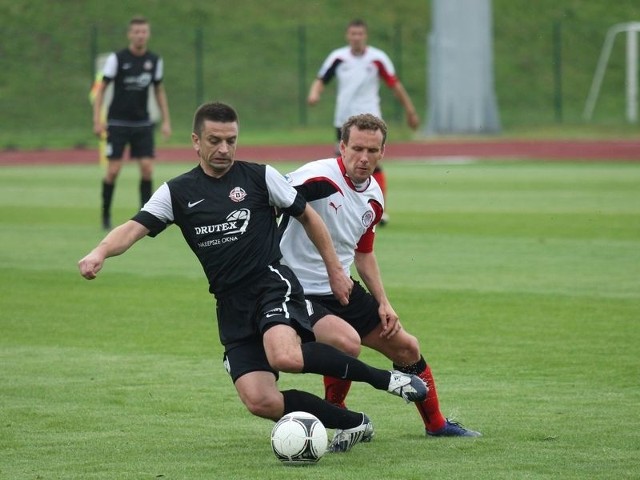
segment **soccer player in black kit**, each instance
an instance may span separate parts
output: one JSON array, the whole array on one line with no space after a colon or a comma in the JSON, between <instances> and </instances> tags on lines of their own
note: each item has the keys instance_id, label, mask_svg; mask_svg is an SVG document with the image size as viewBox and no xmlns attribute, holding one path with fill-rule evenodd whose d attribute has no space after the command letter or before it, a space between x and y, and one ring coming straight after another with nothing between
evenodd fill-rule
<instances>
[{"instance_id":1,"label":"soccer player in black kit","mask_svg":"<svg viewBox=\"0 0 640 480\"><path fill-rule=\"evenodd\" d=\"M426 385L418 376L374 368L326 344L316 342L309 323L310 304L305 302L302 287L290 268L280 264L281 255L276 220L276 208L299 221L322 256L332 290L338 300L346 304L353 285L352 280L344 273L325 224L299 193L271 166L234 160L239 127L237 114L231 106L217 102L202 105L196 112L193 124L192 143L200 162L194 169L163 184L133 218L114 229L78 264L81 275L87 279L94 279L108 257L122 254L146 235L154 237L174 222L181 230L184 238L200 262L209 282L209 290L215 296L219 335L225 349L224 364L244 405L252 414L275 421L291 411L304 411L314 414L328 428L337 429L328 450L336 452L348 451L357 442L371 440L373 427L367 415L338 407L310 393L297 390L279 391L277 386L278 372L322 374L364 382L412 402L425 400L428 392Z\"/></svg>"},{"instance_id":2,"label":"soccer player in black kit","mask_svg":"<svg viewBox=\"0 0 640 480\"><path fill-rule=\"evenodd\" d=\"M162 83L163 77L163 59L146 48L150 34L149 22L143 17L134 17L129 21L128 34L129 44L127 48L110 54L105 63L101 84L96 93L93 109L93 130L96 135L102 136L106 128L107 136L106 155L108 159L108 165L102 185L102 227L108 231L111 227L111 206L117 177L122 167L122 160L125 147L129 144L131 158L139 161L140 173L140 200L142 206L150 198L152 191L153 159L155 153L154 146L154 125L148 110L148 89L153 86L156 100L162 116L162 133L166 139L171 135L171 127L167 97ZM106 126L101 116L101 111L106 88L112 81L114 85L113 99L109 107Z\"/></svg>"}]
</instances>

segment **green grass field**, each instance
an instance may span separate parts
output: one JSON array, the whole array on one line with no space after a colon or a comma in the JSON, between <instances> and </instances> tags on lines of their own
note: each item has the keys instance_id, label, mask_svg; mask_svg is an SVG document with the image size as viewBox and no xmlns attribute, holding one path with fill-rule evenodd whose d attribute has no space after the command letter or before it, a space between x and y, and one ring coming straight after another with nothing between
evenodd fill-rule
<instances>
[{"instance_id":1,"label":"green grass field","mask_svg":"<svg viewBox=\"0 0 640 480\"><path fill-rule=\"evenodd\" d=\"M363 385L355 385L348 400L351 408L368 412L377 428L377 439L344 455L328 455L313 467L283 468L270 452L269 435L272 423L247 414L222 366L213 305L201 269L174 227L156 239L145 239L123 256L109 260L97 281L87 282L79 276L75 263L101 239L98 210L100 170L97 166L1 167L0 180L0 479L335 479L424 478L533 479L638 478L640 470L640 354L640 164L487 161L465 164L387 162L390 225L378 231L377 252L389 294L405 325L419 340L436 377L443 413L485 433L477 440L425 438L417 411L400 400ZM123 171L115 196L115 221L124 221L135 211L138 172L132 164ZM281 386L321 392L321 378L310 375L283 375ZM157 182L188 169L184 164L158 164ZM373 365L388 368L388 361L367 350L362 357ZM277 164L283 172L293 165Z\"/></svg>"}]
</instances>

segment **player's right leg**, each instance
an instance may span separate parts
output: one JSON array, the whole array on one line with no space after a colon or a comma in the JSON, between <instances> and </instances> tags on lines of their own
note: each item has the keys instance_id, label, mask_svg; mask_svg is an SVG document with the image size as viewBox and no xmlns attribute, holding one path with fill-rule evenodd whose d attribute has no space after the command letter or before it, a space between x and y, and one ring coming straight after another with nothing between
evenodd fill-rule
<instances>
[{"instance_id":1,"label":"player's right leg","mask_svg":"<svg viewBox=\"0 0 640 480\"><path fill-rule=\"evenodd\" d=\"M108 162L105 174L102 183L101 200L102 198L101 213L102 228L106 230L110 230L112 225L111 216L111 208L115 187L116 181L122 167L122 160L125 147L128 141L127 131L120 127L109 126L107 132L107 140L106 153Z\"/></svg>"},{"instance_id":2,"label":"player's right leg","mask_svg":"<svg viewBox=\"0 0 640 480\"><path fill-rule=\"evenodd\" d=\"M421 354L418 340L412 335L402 329L391 338L381 337L381 325L362 338L363 345L378 351L393 361L394 368L405 373L417 375L428 385L429 390L426 400L414 403L424 423L426 435L440 437L479 437L480 433L466 428L461 425L446 418L441 412L435 383L431 369Z\"/></svg>"}]
</instances>

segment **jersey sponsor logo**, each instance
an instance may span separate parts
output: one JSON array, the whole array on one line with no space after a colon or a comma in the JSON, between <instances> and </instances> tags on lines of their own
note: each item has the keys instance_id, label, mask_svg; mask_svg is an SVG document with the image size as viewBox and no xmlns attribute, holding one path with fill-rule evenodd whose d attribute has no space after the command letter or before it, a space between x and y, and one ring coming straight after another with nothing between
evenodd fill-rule
<instances>
[{"instance_id":1,"label":"jersey sponsor logo","mask_svg":"<svg viewBox=\"0 0 640 480\"><path fill-rule=\"evenodd\" d=\"M374 214L372 211L368 210L363 214L362 219L362 223L365 228L368 228L372 223L374 219Z\"/></svg>"},{"instance_id":2,"label":"jersey sponsor logo","mask_svg":"<svg viewBox=\"0 0 640 480\"><path fill-rule=\"evenodd\" d=\"M232 211L226 218L227 221L219 224L194 227L196 235L200 236L214 234L221 234L222 236L218 238L214 238L203 242L198 242L198 246L202 248L219 245L226 243L237 241L239 238L237 234L241 235L245 233L248 227L251 213L249 209L241 209Z\"/></svg>"},{"instance_id":3,"label":"jersey sponsor logo","mask_svg":"<svg viewBox=\"0 0 640 480\"><path fill-rule=\"evenodd\" d=\"M205 200L204 198L194 202L189 201L188 204L188 208L191 208L197 205Z\"/></svg>"},{"instance_id":4,"label":"jersey sponsor logo","mask_svg":"<svg viewBox=\"0 0 640 480\"><path fill-rule=\"evenodd\" d=\"M245 190L240 187L235 187L230 191L229 198L233 201L238 203L243 201L246 198L247 194Z\"/></svg>"},{"instance_id":5,"label":"jersey sponsor logo","mask_svg":"<svg viewBox=\"0 0 640 480\"><path fill-rule=\"evenodd\" d=\"M153 76L149 73L143 73L139 75L135 75L124 77L123 81L127 90L143 89L147 88L150 84Z\"/></svg>"}]
</instances>

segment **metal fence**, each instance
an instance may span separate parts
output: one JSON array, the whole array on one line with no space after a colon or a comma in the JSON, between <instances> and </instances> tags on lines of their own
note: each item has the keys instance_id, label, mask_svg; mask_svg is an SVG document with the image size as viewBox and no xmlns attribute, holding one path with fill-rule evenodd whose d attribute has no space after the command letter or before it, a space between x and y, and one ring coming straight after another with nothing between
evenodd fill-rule
<instances>
[{"instance_id":1,"label":"metal fence","mask_svg":"<svg viewBox=\"0 0 640 480\"><path fill-rule=\"evenodd\" d=\"M329 87L322 102L312 109L304 104L308 88L326 53L342 44L344 25L335 23L306 25L270 29L258 25L210 29L190 26L153 29L149 48L163 55L165 62L165 83L169 98L174 126L189 126L195 106L205 100L218 99L230 102L239 109L244 127L252 128L331 126L334 97L333 87ZM126 46L126 32L122 25L103 26L62 34L63 30L31 31L4 26L0 31L0 57L4 73L0 78L0 123L4 132L30 132L36 135L62 129L90 135L91 116L88 98L96 55ZM602 26L568 21L556 21L530 31L500 22L498 17L494 23L494 51L496 88L502 127L563 123L579 123L606 31ZM428 26L410 27L399 24L379 24L369 30L370 43L387 51L393 60L400 76L423 117L426 112ZM594 116L594 122L624 123L624 43L614 47ZM388 122L402 121L402 111L389 92L383 89L383 111Z\"/></svg>"}]
</instances>

